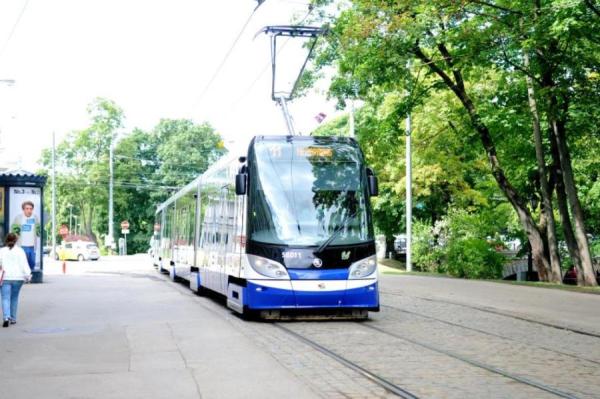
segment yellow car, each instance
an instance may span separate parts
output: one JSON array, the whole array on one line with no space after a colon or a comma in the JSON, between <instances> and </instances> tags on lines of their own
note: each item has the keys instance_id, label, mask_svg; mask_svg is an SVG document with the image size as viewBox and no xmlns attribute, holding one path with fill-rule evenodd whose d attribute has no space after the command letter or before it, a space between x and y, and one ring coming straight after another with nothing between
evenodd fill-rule
<instances>
[{"instance_id":1,"label":"yellow car","mask_svg":"<svg viewBox=\"0 0 600 399\"><path fill-rule=\"evenodd\" d=\"M63 242L57 249L56 260L76 260L80 261L89 260L98 260L100 257L99 249L95 243L86 241L77 241L73 242Z\"/></svg>"}]
</instances>

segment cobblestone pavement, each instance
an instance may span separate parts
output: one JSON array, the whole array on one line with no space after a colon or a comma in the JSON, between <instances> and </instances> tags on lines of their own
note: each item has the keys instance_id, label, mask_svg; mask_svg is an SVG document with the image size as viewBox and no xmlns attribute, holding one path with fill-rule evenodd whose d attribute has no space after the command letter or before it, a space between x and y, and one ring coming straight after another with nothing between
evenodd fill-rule
<instances>
[{"instance_id":1,"label":"cobblestone pavement","mask_svg":"<svg viewBox=\"0 0 600 399\"><path fill-rule=\"evenodd\" d=\"M368 322L287 322L279 324L310 339L343 357L422 398L523 398L566 397L589 398L599 397L600 387L600 339L462 306L405 296L382 294L382 313L372 313ZM230 315L229 321L237 324L240 330L273 356L282 365L324 397L331 398L381 398L394 396L359 373L348 368L267 322L248 322ZM199 298L202 304L221 314L228 313L220 304ZM519 381L519 379L546 387L550 392ZM478 367L479 363L491 367L494 372Z\"/></svg>"}]
</instances>

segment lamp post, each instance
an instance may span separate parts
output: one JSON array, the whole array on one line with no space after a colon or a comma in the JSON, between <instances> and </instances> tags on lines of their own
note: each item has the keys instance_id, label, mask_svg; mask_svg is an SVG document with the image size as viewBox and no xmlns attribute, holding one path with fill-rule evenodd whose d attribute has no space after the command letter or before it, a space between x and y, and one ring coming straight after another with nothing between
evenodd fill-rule
<instances>
[{"instance_id":1,"label":"lamp post","mask_svg":"<svg viewBox=\"0 0 600 399\"><path fill-rule=\"evenodd\" d=\"M412 253L412 168L411 145L411 116L408 112L406 119L406 271L412 271L412 261L411 257Z\"/></svg>"},{"instance_id":2,"label":"lamp post","mask_svg":"<svg viewBox=\"0 0 600 399\"><path fill-rule=\"evenodd\" d=\"M111 134L111 138L109 150L109 193L108 226L108 239L109 253L112 254L114 239L113 233L114 229L113 224L114 213L113 206L113 171L114 143L114 139Z\"/></svg>"},{"instance_id":3,"label":"lamp post","mask_svg":"<svg viewBox=\"0 0 600 399\"><path fill-rule=\"evenodd\" d=\"M67 206L68 207L70 211L69 216L69 231L71 234L72 230L72 209L73 205L69 203Z\"/></svg>"},{"instance_id":4,"label":"lamp post","mask_svg":"<svg viewBox=\"0 0 600 399\"><path fill-rule=\"evenodd\" d=\"M73 217L75 220L74 227L75 231L75 235L77 235L78 231L78 227L77 229L78 223L78 217L77 215L73 215Z\"/></svg>"}]
</instances>

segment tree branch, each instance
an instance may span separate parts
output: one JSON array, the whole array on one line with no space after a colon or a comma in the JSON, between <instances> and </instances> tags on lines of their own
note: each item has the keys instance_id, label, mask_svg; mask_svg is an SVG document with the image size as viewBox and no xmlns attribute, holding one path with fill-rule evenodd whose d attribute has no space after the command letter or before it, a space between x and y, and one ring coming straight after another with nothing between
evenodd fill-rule
<instances>
[{"instance_id":1,"label":"tree branch","mask_svg":"<svg viewBox=\"0 0 600 399\"><path fill-rule=\"evenodd\" d=\"M460 71L455 68L453 57L451 55L444 43L438 43L437 45L438 49L446 61L448 65L452 70L453 75L457 85L459 89L463 92L465 88L464 86L464 82Z\"/></svg>"},{"instance_id":2,"label":"tree branch","mask_svg":"<svg viewBox=\"0 0 600 399\"><path fill-rule=\"evenodd\" d=\"M518 15L522 15L523 14L519 11L514 10L494 4L479 0L471 0L471 3L477 4L488 7L492 8L506 12Z\"/></svg>"},{"instance_id":3,"label":"tree branch","mask_svg":"<svg viewBox=\"0 0 600 399\"><path fill-rule=\"evenodd\" d=\"M542 84L541 80L520 65L510 60L507 53L506 54L506 50L503 45L501 48L505 61L516 69L518 70L533 80L540 85ZM522 50L525 51L527 50Z\"/></svg>"},{"instance_id":4,"label":"tree branch","mask_svg":"<svg viewBox=\"0 0 600 399\"><path fill-rule=\"evenodd\" d=\"M458 88L454 81L450 77L446 72L437 65L434 61L427 57L417 43L413 49L413 53L426 65L434 72L439 75L449 88L456 92L457 92Z\"/></svg>"}]
</instances>

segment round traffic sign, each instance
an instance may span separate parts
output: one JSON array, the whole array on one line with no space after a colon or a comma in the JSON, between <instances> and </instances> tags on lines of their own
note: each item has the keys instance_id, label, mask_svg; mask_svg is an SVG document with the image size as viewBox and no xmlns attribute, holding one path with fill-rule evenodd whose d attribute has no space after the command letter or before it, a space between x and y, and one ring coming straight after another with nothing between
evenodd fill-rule
<instances>
[{"instance_id":1,"label":"round traffic sign","mask_svg":"<svg viewBox=\"0 0 600 399\"><path fill-rule=\"evenodd\" d=\"M129 223L127 220L125 220L121 222L121 228L124 229L129 229L130 224Z\"/></svg>"},{"instance_id":2,"label":"round traffic sign","mask_svg":"<svg viewBox=\"0 0 600 399\"><path fill-rule=\"evenodd\" d=\"M68 226L64 225L61 225L59 229L59 233L61 236L65 236L69 234L69 231Z\"/></svg>"}]
</instances>

